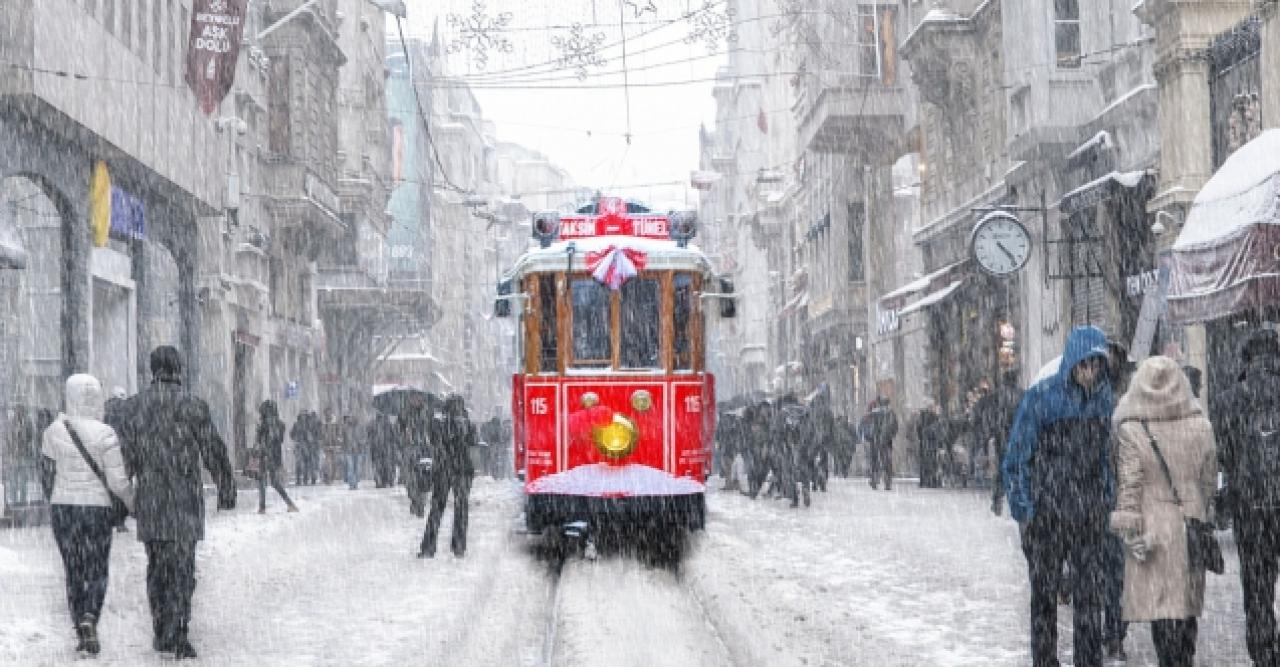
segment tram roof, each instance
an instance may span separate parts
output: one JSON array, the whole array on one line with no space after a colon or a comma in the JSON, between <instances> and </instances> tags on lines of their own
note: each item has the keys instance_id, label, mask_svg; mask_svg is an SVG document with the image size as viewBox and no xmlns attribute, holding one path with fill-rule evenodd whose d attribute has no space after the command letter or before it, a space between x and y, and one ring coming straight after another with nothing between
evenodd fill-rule
<instances>
[{"instance_id":1,"label":"tram roof","mask_svg":"<svg viewBox=\"0 0 1280 667\"><path fill-rule=\"evenodd\" d=\"M517 277L532 273L587 270L586 258L588 254L605 250L611 246L633 249L644 252L647 257L646 270L694 270L709 274L712 270L710 259L695 245L691 244L681 247L675 241L618 235L603 235L555 242L544 248L532 248L518 259L506 277ZM572 267L567 263L570 244L575 248L572 257Z\"/></svg>"}]
</instances>

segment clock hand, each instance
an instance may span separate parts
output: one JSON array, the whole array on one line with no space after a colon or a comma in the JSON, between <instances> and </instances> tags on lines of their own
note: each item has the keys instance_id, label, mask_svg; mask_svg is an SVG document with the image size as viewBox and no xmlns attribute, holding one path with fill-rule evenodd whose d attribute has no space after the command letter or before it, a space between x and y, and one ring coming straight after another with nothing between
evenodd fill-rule
<instances>
[{"instance_id":1,"label":"clock hand","mask_svg":"<svg viewBox=\"0 0 1280 667\"><path fill-rule=\"evenodd\" d=\"M1003 243L997 241L996 246L1008 257L1011 262L1017 263L1016 257L1007 249Z\"/></svg>"}]
</instances>

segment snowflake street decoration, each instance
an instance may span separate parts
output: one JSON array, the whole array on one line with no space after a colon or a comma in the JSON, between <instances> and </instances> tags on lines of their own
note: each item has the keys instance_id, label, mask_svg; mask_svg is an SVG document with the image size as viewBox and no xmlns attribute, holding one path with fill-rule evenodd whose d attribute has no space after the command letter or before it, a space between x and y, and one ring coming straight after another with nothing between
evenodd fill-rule
<instances>
[{"instance_id":1,"label":"snowflake street decoration","mask_svg":"<svg viewBox=\"0 0 1280 667\"><path fill-rule=\"evenodd\" d=\"M647 0L643 1L635 0L624 0L624 4L632 8L635 20L640 18L647 12L651 12L656 18L658 10L654 0Z\"/></svg>"},{"instance_id":2,"label":"snowflake street decoration","mask_svg":"<svg viewBox=\"0 0 1280 667\"><path fill-rule=\"evenodd\" d=\"M735 21L736 11L730 7L722 11L715 11L715 4L709 0L705 0L702 8L690 13L686 17L691 23L690 33L685 39L685 43L704 42L709 52L713 54L718 52L722 40L731 44L737 42L738 34Z\"/></svg>"},{"instance_id":3,"label":"snowflake street decoration","mask_svg":"<svg viewBox=\"0 0 1280 667\"><path fill-rule=\"evenodd\" d=\"M607 61L601 57L599 50L606 37L603 32L597 32L587 36L581 23L574 23L570 28L567 36L554 36L550 39L553 45L560 53L559 62L562 67L574 69L578 79L582 80L587 77L589 67L602 67Z\"/></svg>"},{"instance_id":4,"label":"snowflake street decoration","mask_svg":"<svg viewBox=\"0 0 1280 667\"><path fill-rule=\"evenodd\" d=\"M458 34L448 47L448 52L452 54L465 50L471 53L478 69L483 69L487 66L490 52L510 53L513 49L512 44L503 34L512 20L512 13L506 12L491 16L485 12L485 3L481 0L475 0L472 5L472 12L468 17L450 13L447 18L448 24L457 30Z\"/></svg>"}]
</instances>

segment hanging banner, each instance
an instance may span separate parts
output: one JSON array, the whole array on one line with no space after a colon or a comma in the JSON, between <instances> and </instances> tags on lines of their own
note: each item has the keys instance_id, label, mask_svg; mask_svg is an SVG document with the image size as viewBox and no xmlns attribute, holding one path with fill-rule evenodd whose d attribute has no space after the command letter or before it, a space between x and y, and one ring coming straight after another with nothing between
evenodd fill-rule
<instances>
[{"instance_id":1,"label":"hanging banner","mask_svg":"<svg viewBox=\"0 0 1280 667\"><path fill-rule=\"evenodd\" d=\"M104 161L98 160L93 167L90 182L90 225L93 232L94 246L99 247L105 247L108 240L111 218L111 182L108 168Z\"/></svg>"},{"instance_id":2,"label":"hanging banner","mask_svg":"<svg viewBox=\"0 0 1280 667\"><path fill-rule=\"evenodd\" d=\"M186 61L186 81L196 96L201 108L206 115L212 114L222 100L230 90L234 81L236 66L243 30L247 0L194 0Z\"/></svg>"}]
</instances>

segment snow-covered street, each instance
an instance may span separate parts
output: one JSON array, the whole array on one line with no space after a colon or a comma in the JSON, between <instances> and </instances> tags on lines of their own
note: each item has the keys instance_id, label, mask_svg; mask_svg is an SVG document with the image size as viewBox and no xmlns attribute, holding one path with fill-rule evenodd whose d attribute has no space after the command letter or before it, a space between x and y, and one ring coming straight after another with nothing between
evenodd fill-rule
<instances>
[{"instance_id":1,"label":"snow-covered street","mask_svg":"<svg viewBox=\"0 0 1280 667\"><path fill-rule=\"evenodd\" d=\"M1025 568L1013 521L989 515L986 498L975 492L920 490L905 482L890 493L870 490L864 480L833 480L831 492L815 494L813 508L791 510L781 501L752 501L734 492L712 491L708 530L693 539L678 573L648 566L633 558L607 555L596 561L569 560L558 580L513 529L519 512L519 486L480 478L473 491L469 551L464 560L445 554L427 562L414 558L423 522L409 515L402 490L291 487L302 513L286 514L277 500L263 517L256 513L256 492L242 492L237 511L212 515L207 539L200 548L192 635L203 664L378 665L1019 665L1028 663ZM67 621L60 562L48 528L0 531L0 664L55 665L74 660L74 638ZM152 650L144 582L145 556L132 535L119 535L113 548L110 588L101 624L103 664L160 664ZM1227 575L1210 578L1206 613L1200 622L1200 665L1246 664L1234 548L1227 541ZM1129 665L1154 665L1149 632L1141 626L1130 629ZM1069 611L1062 606L1063 652L1069 651Z\"/></svg>"}]
</instances>

